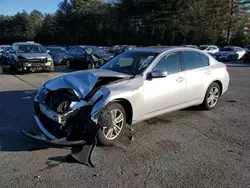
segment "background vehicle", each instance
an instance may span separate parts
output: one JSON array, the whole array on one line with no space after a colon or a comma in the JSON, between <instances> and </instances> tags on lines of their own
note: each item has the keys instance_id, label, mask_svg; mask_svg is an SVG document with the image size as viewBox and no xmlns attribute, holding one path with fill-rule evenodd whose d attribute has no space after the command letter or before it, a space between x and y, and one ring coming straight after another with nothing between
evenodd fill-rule
<instances>
[{"instance_id":1,"label":"background vehicle","mask_svg":"<svg viewBox=\"0 0 250 188\"><path fill-rule=\"evenodd\" d=\"M83 46L83 47L88 54L91 54L95 56L95 57L92 58L96 59L97 63L99 63L99 65L100 65L108 61L115 56L114 55L114 54L109 53L104 50L99 48L100 47L92 46Z\"/></svg>"},{"instance_id":2,"label":"background vehicle","mask_svg":"<svg viewBox=\"0 0 250 188\"><path fill-rule=\"evenodd\" d=\"M67 68L89 69L92 68L97 67L111 59L113 56L114 55L110 54L103 50L95 46L78 46L76 47L72 47L68 52L65 57L65 60Z\"/></svg>"},{"instance_id":3,"label":"background vehicle","mask_svg":"<svg viewBox=\"0 0 250 188\"><path fill-rule=\"evenodd\" d=\"M227 91L229 83L229 75L226 66L207 55L206 53L199 50L175 47L173 48L140 48L127 51L115 57L98 69L79 71L57 77L50 80L42 86L35 98L36 115L36 120L39 126L45 135L49 133L49 138L54 139L76 141L80 142L85 137L98 135L99 142L105 145L110 145L118 138L124 127L125 123L131 124L170 112L191 106L198 105L202 105L205 109L210 110L214 108L218 102L220 97ZM63 130L54 131L53 126L58 127L58 122L63 124ZM68 130L72 130L68 136ZM85 130L96 130L90 132ZM70 116L71 112L74 116ZM54 122L49 124L46 122Z\"/></svg>"},{"instance_id":4,"label":"background vehicle","mask_svg":"<svg viewBox=\"0 0 250 188\"><path fill-rule=\"evenodd\" d=\"M183 47L193 48L198 49L198 46L196 45L180 45Z\"/></svg>"},{"instance_id":5,"label":"background vehicle","mask_svg":"<svg viewBox=\"0 0 250 188\"><path fill-rule=\"evenodd\" d=\"M246 52L244 56L243 55L243 60L245 63L249 63L250 61L250 45L246 45L244 48L244 49Z\"/></svg>"},{"instance_id":6,"label":"background vehicle","mask_svg":"<svg viewBox=\"0 0 250 188\"><path fill-rule=\"evenodd\" d=\"M239 60L245 55L246 51L240 47L232 46L224 46L226 47L221 48L219 52L215 53L214 56L217 60L227 60L225 61Z\"/></svg>"},{"instance_id":7,"label":"background vehicle","mask_svg":"<svg viewBox=\"0 0 250 188\"><path fill-rule=\"evenodd\" d=\"M11 46L9 45L1 45L0 48L0 64L7 64L9 60L9 51L11 50Z\"/></svg>"},{"instance_id":8,"label":"background vehicle","mask_svg":"<svg viewBox=\"0 0 250 188\"><path fill-rule=\"evenodd\" d=\"M91 55L86 52L84 48L85 47L79 46L74 46L76 47L71 47L66 54L64 60L66 64L66 67L70 69L72 68L81 69L87 69L94 68L94 61Z\"/></svg>"},{"instance_id":9,"label":"background vehicle","mask_svg":"<svg viewBox=\"0 0 250 188\"><path fill-rule=\"evenodd\" d=\"M64 48L60 47L46 47L46 49L50 52L48 52L51 56L53 59L55 65L60 65L66 62L63 61L65 56L67 52Z\"/></svg>"},{"instance_id":10,"label":"background vehicle","mask_svg":"<svg viewBox=\"0 0 250 188\"><path fill-rule=\"evenodd\" d=\"M128 50L130 50L136 48L135 46L125 45L123 45L119 46L121 45L117 45L115 46L109 50L109 52L114 54L117 55L122 53Z\"/></svg>"},{"instance_id":11,"label":"background vehicle","mask_svg":"<svg viewBox=\"0 0 250 188\"><path fill-rule=\"evenodd\" d=\"M217 46L213 45L202 45L198 48L201 50L210 53L208 54L213 54L219 52L219 48Z\"/></svg>"},{"instance_id":12,"label":"background vehicle","mask_svg":"<svg viewBox=\"0 0 250 188\"><path fill-rule=\"evenodd\" d=\"M10 65L11 70L15 72L31 71L46 70L50 71L54 71L54 65L52 57L48 54L45 48L41 45L37 43L31 42L18 42L12 44L11 50L9 55Z\"/></svg>"}]
</instances>

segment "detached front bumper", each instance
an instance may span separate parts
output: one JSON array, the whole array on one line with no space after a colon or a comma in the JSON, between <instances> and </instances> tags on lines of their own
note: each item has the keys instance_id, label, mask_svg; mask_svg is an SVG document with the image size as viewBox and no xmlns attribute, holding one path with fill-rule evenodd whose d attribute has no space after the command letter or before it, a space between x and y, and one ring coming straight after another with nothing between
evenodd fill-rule
<instances>
[{"instance_id":1,"label":"detached front bumper","mask_svg":"<svg viewBox=\"0 0 250 188\"><path fill-rule=\"evenodd\" d=\"M57 138L49 132L47 130L43 125L38 116L34 116L35 120L37 124L37 125L42 132L42 134L36 135L38 134L34 134L28 131L23 130L22 133L31 138L47 142L53 144L61 145L66 146L82 145L86 143L87 142L83 140L75 141L69 141L65 138L67 137L61 138Z\"/></svg>"},{"instance_id":2,"label":"detached front bumper","mask_svg":"<svg viewBox=\"0 0 250 188\"><path fill-rule=\"evenodd\" d=\"M96 136L99 130L98 125L91 121L86 126L86 130L87 130L85 134L80 136L83 139L78 139L78 136L74 141L74 137L67 135L62 131L60 131L60 125L66 126L70 126L68 121L72 122L71 120L73 116L77 115L78 113L82 113L81 108L78 109L65 114L59 114L51 110L43 104L35 102L35 110L38 115L34 116L37 125L42 133L40 134L35 134L25 130L22 131L23 134L33 139L43 141L51 144L55 144L63 146L71 146L71 154L74 159L81 163L92 167L94 166L91 161L91 156L94 149L96 145Z\"/></svg>"}]
</instances>

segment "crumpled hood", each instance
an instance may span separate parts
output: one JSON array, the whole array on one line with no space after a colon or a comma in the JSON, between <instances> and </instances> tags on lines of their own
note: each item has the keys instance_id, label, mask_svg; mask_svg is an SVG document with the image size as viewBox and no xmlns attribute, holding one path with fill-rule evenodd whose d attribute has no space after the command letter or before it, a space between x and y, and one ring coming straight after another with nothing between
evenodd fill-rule
<instances>
[{"instance_id":1,"label":"crumpled hood","mask_svg":"<svg viewBox=\"0 0 250 188\"><path fill-rule=\"evenodd\" d=\"M95 85L99 78L111 77L124 78L128 78L132 76L130 75L121 73L102 69L92 69L90 70L78 71L63 75L52 79L45 83L45 87L50 90L56 90L64 88L70 88L74 90L81 99L85 98L91 91Z\"/></svg>"},{"instance_id":2,"label":"crumpled hood","mask_svg":"<svg viewBox=\"0 0 250 188\"><path fill-rule=\"evenodd\" d=\"M40 59L44 59L49 57L49 54L45 53L18 53L17 55L22 57L26 59L34 59L35 58Z\"/></svg>"},{"instance_id":3,"label":"crumpled hood","mask_svg":"<svg viewBox=\"0 0 250 188\"><path fill-rule=\"evenodd\" d=\"M108 54L93 54L95 55L102 59L107 60L107 61L111 59L114 55L110 54L106 53Z\"/></svg>"}]
</instances>

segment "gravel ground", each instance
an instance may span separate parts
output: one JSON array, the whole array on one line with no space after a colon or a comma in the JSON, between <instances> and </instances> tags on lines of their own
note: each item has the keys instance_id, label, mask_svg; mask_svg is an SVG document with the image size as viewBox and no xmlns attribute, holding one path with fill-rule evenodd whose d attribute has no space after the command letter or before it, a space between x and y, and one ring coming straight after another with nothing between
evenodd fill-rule
<instances>
[{"instance_id":1,"label":"gravel ground","mask_svg":"<svg viewBox=\"0 0 250 188\"><path fill-rule=\"evenodd\" d=\"M34 73L26 75L17 75L5 74L0 76L0 112L1 116L0 131L0 187L75 187L127 187L131 188L146 187L224 187L241 188L250 187L250 103L250 67L232 62L229 68L231 79L229 91L221 99L217 107L211 111L201 111L197 108L190 108L172 113L140 123L134 126L134 131L127 131L113 147L97 147L93 154L93 161L96 167L90 168L72 161L64 160L70 152L67 148L61 148L45 144L25 137L19 132L24 128L32 130L37 130L33 117L34 113L33 106L33 96L41 84L50 78L65 73L65 68L57 67L55 73Z\"/></svg>"}]
</instances>

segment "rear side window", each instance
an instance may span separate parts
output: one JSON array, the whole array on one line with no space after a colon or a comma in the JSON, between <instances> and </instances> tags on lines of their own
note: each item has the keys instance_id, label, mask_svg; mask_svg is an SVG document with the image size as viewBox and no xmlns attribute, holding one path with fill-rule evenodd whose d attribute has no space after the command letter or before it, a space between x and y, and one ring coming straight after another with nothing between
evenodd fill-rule
<instances>
[{"instance_id":1,"label":"rear side window","mask_svg":"<svg viewBox=\"0 0 250 188\"><path fill-rule=\"evenodd\" d=\"M208 66L209 66L209 58L205 55L200 53L201 60L202 64L203 67Z\"/></svg>"},{"instance_id":2,"label":"rear side window","mask_svg":"<svg viewBox=\"0 0 250 188\"><path fill-rule=\"evenodd\" d=\"M201 56L200 58L200 53L191 51L184 51L182 52L184 60L184 64L185 70L190 70L198 68L201 68L202 67Z\"/></svg>"},{"instance_id":3,"label":"rear side window","mask_svg":"<svg viewBox=\"0 0 250 188\"><path fill-rule=\"evenodd\" d=\"M163 71L165 71L169 74L173 74L176 73L181 72L181 62L179 54L179 52L173 52L168 54L163 57L162 58L157 64L154 68L155 69L159 69Z\"/></svg>"}]
</instances>

